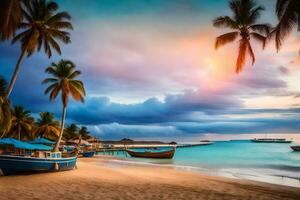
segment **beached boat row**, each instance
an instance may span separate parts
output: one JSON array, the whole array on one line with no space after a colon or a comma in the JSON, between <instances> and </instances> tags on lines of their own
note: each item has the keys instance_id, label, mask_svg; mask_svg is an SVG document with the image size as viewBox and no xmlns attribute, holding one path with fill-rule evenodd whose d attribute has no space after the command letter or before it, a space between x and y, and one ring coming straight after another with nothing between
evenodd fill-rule
<instances>
[{"instance_id":1,"label":"beached boat row","mask_svg":"<svg viewBox=\"0 0 300 200\"><path fill-rule=\"evenodd\" d=\"M74 169L75 168L78 155L85 157L92 157L95 155L95 151L92 151L88 145L80 145L80 140L78 146L79 148L75 147L69 152L52 152L53 146L55 142L48 140L44 138L39 138L32 141L25 142L11 138L0 139L0 172L5 175L8 175L24 173L52 172L57 171L61 171Z\"/></svg>"}]
</instances>

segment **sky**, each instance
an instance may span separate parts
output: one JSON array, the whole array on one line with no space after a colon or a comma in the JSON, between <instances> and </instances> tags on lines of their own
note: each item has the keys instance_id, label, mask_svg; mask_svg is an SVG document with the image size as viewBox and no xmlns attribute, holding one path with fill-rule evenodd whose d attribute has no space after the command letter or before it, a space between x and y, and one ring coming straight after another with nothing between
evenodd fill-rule
<instances>
[{"instance_id":1,"label":"sky","mask_svg":"<svg viewBox=\"0 0 300 200\"><path fill-rule=\"evenodd\" d=\"M287 38L281 51L277 53L271 40L264 51L252 40L252 44L256 55L256 62L253 66L248 62L241 74L237 75L234 66L237 55L238 43L233 43L219 49L214 50L214 41L217 36L230 30L214 28L211 21L218 16L231 15L227 0L95 0L85 1L79 0L58 0L60 11L68 11L72 17L74 29L71 33L72 43L67 45L61 44L62 55L55 55L49 59L42 51L24 60L17 82L12 94L11 99L14 105L22 105L31 111L34 116L43 111L55 112L56 119L60 119L62 107L59 97L55 102L49 102L48 96L44 95L45 85L40 84L47 76L44 71L47 66L62 59L69 59L75 62L78 69L82 71L81 77L85 84L87 95L84 104L71 101L67 111L67 124L74 123L87 126L94 135L103 139L139 138L150 139L184 140L184 138L192 138L197 141L201 134L297 133L300 129L300 93L299 89L300 59L298 55L300 44L300 33L294 32ZM19 44L12 45L8 42L0 43L0 73L9 80L20 52ZM258 1L266 8L258 22L267 22L275 25L277 20L274 14L275 0Z\"/></svg>"}]
</instances>

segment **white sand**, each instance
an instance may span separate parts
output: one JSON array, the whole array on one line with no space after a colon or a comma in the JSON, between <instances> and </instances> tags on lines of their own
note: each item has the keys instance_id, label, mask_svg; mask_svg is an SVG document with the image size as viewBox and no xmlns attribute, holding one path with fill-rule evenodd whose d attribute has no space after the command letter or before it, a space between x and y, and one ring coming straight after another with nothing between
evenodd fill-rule
<instances>
[{"instance_id":1,"label":"white sand","mask_svg":"<svg viewBox=\"0 0 300 200\"><path fill-rule=\"evenodd\" d=\"M70 171L55 173L49 173L19 176L0 177L0 200L31 199L62 199L64 200L75 199L79 200L84 199L100 199L104 200L109 199L122 199L126 200L143 199L151 199L155 200L164 199L168 200L179 199L185 200L196 199L210 200L211 199L253 199L257 200L264 199L268 200L275 199L281 200L286 199L300 199L300 189L296 188L242 180L235 180L219 177L213 177L192 172L180 171L168 168L137 166L110 167L105 164L109 158L100 157L94 158L80 158L78 162L78 169Z\"/></svg>"}]
</instances>

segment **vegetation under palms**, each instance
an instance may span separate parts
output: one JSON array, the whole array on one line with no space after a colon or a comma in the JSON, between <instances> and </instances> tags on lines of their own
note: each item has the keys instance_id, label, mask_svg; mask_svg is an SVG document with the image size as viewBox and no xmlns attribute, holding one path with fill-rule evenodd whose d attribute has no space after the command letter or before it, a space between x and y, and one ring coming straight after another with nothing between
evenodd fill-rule
<instances>
[{"instance_id":1,"label":"vegetation under palms","mask_svg":"<svg viewBox=\"0 0 300 200\"><path fill-rule=\"evenodd\" d=\"M25 109L21 106L15 106L13 112L12 126L10 132L9 130L9 135L10 137L14 137L20 140L23 138L27 139L31 139L33 136L31 133L31 131L34 120L31 116L29 111Z\"/></svg>"},{"instance_id":2,"label":"vegetation under palms","mask_svg":"<svg viewBox=\"0 0 300 200\"><path fill-rule=\"evenodd\" d=\"M90 137L89 133L90 135L90 133L87 128L88 127L83 126L79 129L78 133L82 138L83 139L89 139Z\"/></svg>"},{"instance_id":3,"label":"vegetation under palms","mask_svg":"<svg viewBox=\"0 0 300 200\"><path fill-rule=\"evenodd\" d=\"M0 138L2 138L10 129L11 128L12 112L11 106L9 101L6 97L5 99L5 94L7 87L7 83L4 77L0 76L0 134L1 132Z\"/></svg>"},{"instance_id":4,"label":"vegetation under palms","mask_svg":"<svg viewBox=\"0 0 300 200\"><path fill-rule=\"evenodd\" d=\"M70 94L75 101L79 101L84 102L85 91L84 86L82 81L76 79L82 72L75 70L75 64L68 60L62 60L58 63L51 63L53 64L44 71L52 77L47 78L42 82L45 84L49 84L48 88L45 90L45 94L50 93L49 100L54 100L60 92L63 106L61 125L60 134L54 149L54 151L58 151L58 148L63 135L64 126L66 114L66 110L68 103Z\"/></svg>"},{"instance_id":5,"label":"vegetation under palms","mask_svg":"<svg viewBox=\"0 0 300 200\"><path fill-rule=\"evenodd\" d=\"M222 16L217 18L212 22L215 27L222 27L231 29L234 31L219 36L216 38L215 47L217 49L222 46L226 44L234 41L239 38L239 44L238 57L236 63L236 72L239 73L242 69L245 64L246 56L249 55L252 60L252 66L255 61L255 56L250 41L251 39L255 39L257 41L261 44L264 49L266 40L270 30L270 25L266 24L257 24L257 20L259 19L261 12L264 8L258 5L255 0L231 0L229 3L230 8L233 13L233 17L226 16Z\"/></svg>"},{"instance_id":6,"label":"vegetation under palms","mask_svg":"<svg viewBox=\"0 0 300 200\"><path fill-rule=\"evenodd\" d=\"M35 136L36 137L45 137L51 139L57 139L59 135L60 131L60 125L59 121L54 120L54 114L49 112L43 112L39 113L39 119L34 123L35 127L33 133Z\"/></svg>"},{"instance_id":7,"label":"vegetation under palms","mask_svg":"<svg viewBox=\"0 0 300 200\"><path fill-rule=\"evenodd\" d=\"M65 128L64 133L64 138L67 140L73 139L77 139L79 138L78 129L77 125L75 124L71 124Z\"/></svg>"},{"instance_id":8,"label":"vegetation under palms","mask_svg":"<svg viewBox=\"0 0 300 200\"><path fill-rule=\"evenodd\" d=\"M275 36L276 47L278 51L279 50L285 37L290 33L295 26L298 26L298 31L300 31L300 1L298 0L277 0L276 9L276 13L279 21L272 35L274 34Z\"/></svg>"},{"instance_id":9,"label":"vegetation under palms","mask_svg":"<svg viewBox=\"0 0 300 200\"><path fill-rule=\"evenodd\" d=\"M72 29L71 23L69 22L70 16L67 12L57 12L58 6L55 2L51 1L41 0L33 0L29 1L22 1L24 18L23 22L19 25L23 30L13 39L13 43L20 40L21 46L21 53L19 57L13 74L7 90L6 97L10 97L9 96L12 90L16 81L19 70L24 56L30 57L37 49L39 52L43 45L43 47L45 52L49 58L52 56L52 48L61 55L61 50L58 41L61 41L65 43L69 43L70 41L69 33L64 30Z\"/></svg>"}]
</instances>

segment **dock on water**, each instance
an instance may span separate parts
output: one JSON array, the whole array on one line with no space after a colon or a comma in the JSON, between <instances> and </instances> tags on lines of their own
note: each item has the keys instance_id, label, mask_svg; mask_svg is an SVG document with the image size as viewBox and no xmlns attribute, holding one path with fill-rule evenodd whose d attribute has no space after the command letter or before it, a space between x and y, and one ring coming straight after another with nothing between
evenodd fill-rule
<instances>
[{"instance_id":1,"label":"dock on water","mask_svg":"<svg viewBox=\"0 0 300 200\"><path fill-rule=\"evenodd\" d=\"M177 148L184 148L191 147L202 146L211 145L215 143L210 141L204 141L206 142L202 142L191 144L179 144L178 143Z\"/></svg>"},{"instance_id":2,"label":"dock on water","mask_svg":"<svg viewBox=\"0 0 300 200\"><path fill-rule=\"evenodd\" d=\"M191 144L125 144L127 145L121 144L116 144L105 147L99 148L95 151L98 152L100 152L106 154L112 155L124 152L128 149L133 148L164 148L168 147L185 148L199 146L211 145L215 142L208 141L204 141L202 142Z\"/></svg>"}]
</instances>

